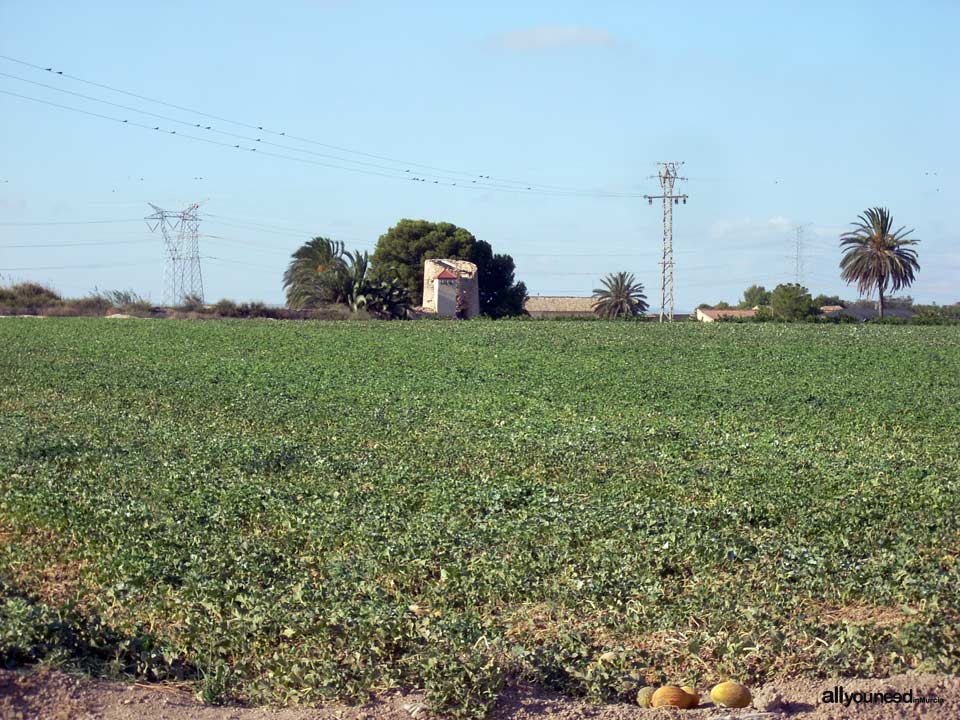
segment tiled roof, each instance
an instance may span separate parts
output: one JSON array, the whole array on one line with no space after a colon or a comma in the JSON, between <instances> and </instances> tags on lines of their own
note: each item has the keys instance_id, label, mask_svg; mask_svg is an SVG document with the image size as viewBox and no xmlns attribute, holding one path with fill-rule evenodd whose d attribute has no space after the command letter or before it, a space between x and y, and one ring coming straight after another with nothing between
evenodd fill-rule
<instances>
[{"instance_id":1,"label":"tiled roof","mask_svg":"<svg viewBox=\"0 0 960 720\"><path fill-rule=\"evenodd\" d=\"M704 315L715 320L733 318L739 318L754 317L757 311L754 309L717 309L701 308L699 311Z\"/></svg>"},{"instance_id":2,"label":"tiled roof","mask_svg":"<svg viewBox=\"0 0 960 720\"><path fill-rule=\"evenodd\" d=\"M529 296L524 304L524 309L528 312L565 312L592 313L595 299L591 297L559 296Z\"/></svg>"}]
</instances>

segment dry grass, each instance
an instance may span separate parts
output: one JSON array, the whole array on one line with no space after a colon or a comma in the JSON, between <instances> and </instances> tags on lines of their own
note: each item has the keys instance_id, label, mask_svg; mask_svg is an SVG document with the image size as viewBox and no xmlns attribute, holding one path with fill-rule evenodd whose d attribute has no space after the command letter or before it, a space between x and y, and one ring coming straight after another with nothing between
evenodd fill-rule
<instances>
[{"instance_id":1,"label":"dry grass","mask_svg":"<svg viewBox=\"0 0 960 720\"><path fill-rule=\"evenodd\" d=\"M25 545L36 549L31 563L13 562L8 565L12 575L11 579L18 589L36 598L41 602L52 607L60 606L69 600L80 601L82 578L89 561L75 559L76 544L63 538L51 530L21 525L16 527L0 524L0 546Z\"/></svg>"}]
</instances>

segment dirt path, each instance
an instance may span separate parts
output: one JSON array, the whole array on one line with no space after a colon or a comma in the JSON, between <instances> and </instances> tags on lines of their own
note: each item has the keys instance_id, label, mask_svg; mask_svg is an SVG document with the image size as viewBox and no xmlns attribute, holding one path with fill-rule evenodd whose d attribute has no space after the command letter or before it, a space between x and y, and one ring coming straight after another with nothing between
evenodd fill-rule
<instances>
[{"instance_id":1,"label":"dirt path","mask_svg":"<svg viewBox=\"0 0 960 720\"><path fill-rule=\"evenodd\" d=\"M960 719L960 678L934 675L903 675L884 680L792 681L767 685L755 691L754 708L732 711L708 705L696 710L646 710L630 705L598 706L525 687L505 689L493 714L493 720L540 718L558 720L589 717L598 720L654 720L670 718L689 718L693 720L769 720L783 717L807 720L913 718ZM213 707L199 705L188 691L162 685L148 686L74 678L58 671L0 671L0 720L312 720L428 720L421 693L388 693L361 707L333 705L319 708L265 708ZM914 697L937 697L942 703L912 704L821 704L822 693L837 685L843 685L845 692L913 691Z\"/></svg>"}]
</instances>

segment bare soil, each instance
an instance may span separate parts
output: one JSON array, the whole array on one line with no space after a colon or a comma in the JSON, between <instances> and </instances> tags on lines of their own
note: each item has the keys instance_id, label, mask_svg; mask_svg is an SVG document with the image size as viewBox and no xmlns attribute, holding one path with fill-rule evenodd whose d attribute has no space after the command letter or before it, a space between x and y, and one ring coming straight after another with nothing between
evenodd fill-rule
<instances>
[{"instance_id":1,"label":"bare soil","mask_svg":"<svg viewBox=\"0 0 960 720\"><path fill-rule=\"evenodd\" d=\"M960 718L960 677L925 674L896 676L888 679L796 680L774 683L755 689L753 707L741 710L718 708L707 702L698 709L684 711L671 709L645 710L633 705L595 705L525 686L505 688L492 715L492 720L522 719L567 720L590 717L599 720L665 720L669 718L689 718L693 720L772 720L776 718L800 718L807 720L914 718ZM421 693L397 691L383 694L363 706L330 705L313 708L215 707L199 704L187 689L172 686L132 684L72 677L62 672L45 668L0 672L0 719L7 720L319 720L430 720ZM914 697L937 698L943 702L919 704L822 704L822 693L840 684L848 694L855 692L913 691Z\"/></svg>"}]
</instances>

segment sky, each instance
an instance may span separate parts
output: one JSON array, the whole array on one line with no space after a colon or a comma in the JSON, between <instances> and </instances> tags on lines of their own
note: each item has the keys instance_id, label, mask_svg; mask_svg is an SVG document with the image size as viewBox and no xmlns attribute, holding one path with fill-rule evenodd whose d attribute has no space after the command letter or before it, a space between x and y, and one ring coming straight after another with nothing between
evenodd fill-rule
<instances>
[{"instance_id":1,"label":"sky","mask_svg":"<svg viewBox=\"0 0 960 720\"><path fill-rule=\"evenodd\" d=\"M473 3L310 0L278 2L65 3L42 0L0 0L0 283L38 280L74 297L98 290L132 289L155 302L163 301L164 244L143 219L155 206L177 211L199 202L204 297L283 303L282 275L292 252L310 237L322 235L371 252L379 236L403 217L453 222L512 257L531 295L589 295L606 273L629 270L644 284L651 307L659 308L662 209L641 196L659 193L657 161L683 161L678 191L690 200L673 208L676 312L689 311L701 302L738 301L747 285L801 281L812 292L857 297L840 279L838 237L867 207L888 206L897 225L915 228L921 269L909 294L920 302L960 302L960 265L957 140L960 4L956 0L686 3L522 1Z\"/></svg>"}]
</instances>

